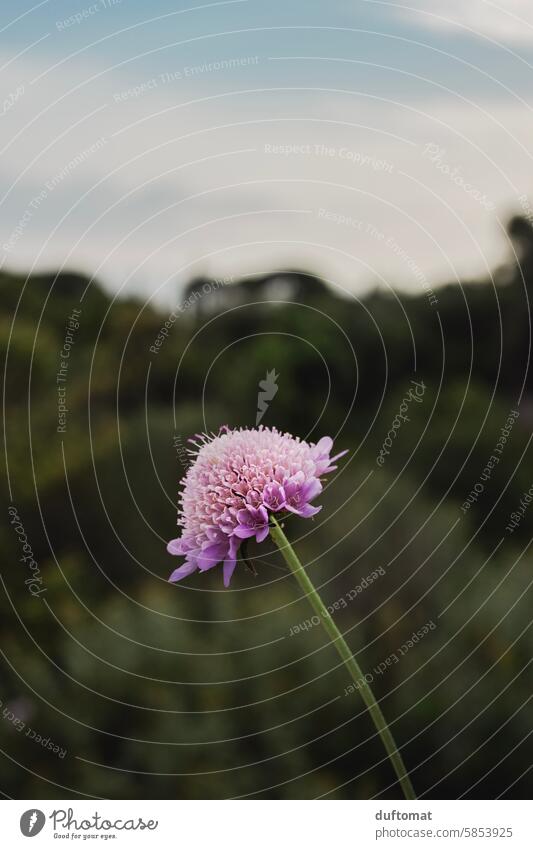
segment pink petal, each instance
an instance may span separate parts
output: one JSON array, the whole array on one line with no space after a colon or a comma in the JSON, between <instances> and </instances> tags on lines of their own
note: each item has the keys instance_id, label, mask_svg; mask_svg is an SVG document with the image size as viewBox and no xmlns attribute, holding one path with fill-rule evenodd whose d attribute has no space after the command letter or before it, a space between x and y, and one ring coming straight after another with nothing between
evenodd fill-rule
<instances>
[{"instance_id":1,"label":"pink petal","mask_svg":"<svg viewBox=\"0 0 533 849\"><path fill-rule=\"evenodd\" d=\"M173 583L177 582L191 574L196 571L197 567L195 563L188 561L181 566L173 571L168 580L168 581Z\"/></svg>"}]
</instances>

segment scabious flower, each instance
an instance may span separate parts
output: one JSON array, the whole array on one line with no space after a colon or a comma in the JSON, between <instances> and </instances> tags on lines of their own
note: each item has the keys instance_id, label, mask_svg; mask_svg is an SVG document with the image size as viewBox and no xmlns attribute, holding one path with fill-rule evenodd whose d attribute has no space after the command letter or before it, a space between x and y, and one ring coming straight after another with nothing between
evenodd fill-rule
<instances>
[{"instance_id":1,"label":"scabious flower","mask_svg":"<svg viewBox=\"0 0 533 849\"><path fill-rule=\"evenodd\" d=\"M185 562L172 573L169 580L175 582L198 570L205 571L223 562L224 586L228 586L235 567L239 546L250 537L262 542L269 534L325 629L356 687L360 691L407 799L416 799L415 793L404 763L384 716L360 667L285 534L279 520L284 513L292 513L308 519L321 509L311 504L322 490L322 477L335 469L334 461L348 452L342 452L331 458L332 438L324 437L316 444L305 442L276 430L260 426L256 429L221 429L218 435L199 434L193 441L195 458L185 477L179 501L178 525L182 528L181 536L167 544L168 553L186 558Z\"/></svg>"},{"instance_id":2,"label":"scabious flower","mask_svg":"<svg viewBox=\"0 0 533 849\"><path fill-rule=\"evenodd\" d=\"M186 561L172 573L169 580L176 582L198 570L205 571L223 562L224 585L228 587L235 567L239 547L243 540L254 537L258 543L264 541L269 533L269 514L286 511L309 519L321 510L310 503L322 492L321 477L337 468L333 464L345 451L330 459L333 443L331 437L323 437L317 444L309 443L277 430L261 426L256 429L221 429L219 435L200 434L192 441L194 460L186 474L179 500L178 524L182 530L180 537L169 542L167 549L170 554L184 557Z\"/></svg>"}]
</instances>

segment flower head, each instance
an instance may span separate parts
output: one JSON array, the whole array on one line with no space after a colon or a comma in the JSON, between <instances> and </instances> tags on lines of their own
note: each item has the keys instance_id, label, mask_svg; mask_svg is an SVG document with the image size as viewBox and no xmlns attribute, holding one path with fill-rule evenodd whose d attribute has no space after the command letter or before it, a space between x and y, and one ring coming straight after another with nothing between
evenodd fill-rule
<instances>
[{"instance_id":1,"label":"flower head","mask_svg":"<svg viewBox=\"0 0 533 849\"><path fill-rule=\"evenodd\" d=\"M178 524L182 529L181 536L169 542L167 549L170 554L185 557L185 562L172 573L169 580L175 582L198 570L205 571L223 562L224 586L228 586L235 567L238 550L243 540L253 537L260 543L269 535L269 513L288 511L305 518L315 515L322 508L310 505L322 490L321 476L335 470L334 461L347 452L329 458L333 443L330 437L324 437L315 445L272 429L261 426L256 429L236 429L222 428L218 436L198 435L193 442L196 456L185 477L179 500Z\"/></svg>"}]
</instances>

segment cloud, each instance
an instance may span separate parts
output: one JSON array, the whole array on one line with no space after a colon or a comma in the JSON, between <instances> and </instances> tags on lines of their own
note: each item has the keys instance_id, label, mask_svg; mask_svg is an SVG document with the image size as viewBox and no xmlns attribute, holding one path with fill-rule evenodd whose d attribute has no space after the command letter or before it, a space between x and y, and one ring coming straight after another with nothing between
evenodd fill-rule
<instances>
[{"instance_id":1,"label":"cloud","mask_svg":"<svg viewBox=\"0 0 533 849\"><path fill-rule=\"evenodd\" d=\"M449 31L466 36L482 36L500 43L533 46L533 7L530 0L499 0L495 3L487 0L426 0L418 0L415 9L398 8L399 14L420 26L431 29Z\"/></svg>"},{"instance_id":2,"label":"cloud","mask_svg":"<svg viewBox=\"0 0 533 849\"><path fill-rule=\"evenodd\" d=\"M30 84L47 66L26 58L5 71L3 82L9 92L24 82L24 93L2 117L4 155L0 156L1 216L3 223L0 245L12 245L3 258L6 266L21 269L67 266L98 274L114 288L148 292L159 289L166 298L175 297L176 283L198 273L233 275L299 265L317 271L350 292L380 279L382 285L401 283L418 292L422 272L429 280L481 274L505 257L505 243L495 216L516 208L518 195L527 191L531 165L523 105L498 101L478 110L459 99L425 97L397 103L352 92L279 90L279 79L269 79L266 61L263 80L248 77L244 66L241 79L231 85L222 73L153 86L134 96L117 100L114 95L144 81L138 75L133 81L112 71L94 79L95 68L71 60L68 75L61 68ZM441 150L439 162L423 153L429 143ZM495 207L492 213L479 201L484 194ZM337 88L348 87L341 77Z\"/></svg>"}]
</instances>

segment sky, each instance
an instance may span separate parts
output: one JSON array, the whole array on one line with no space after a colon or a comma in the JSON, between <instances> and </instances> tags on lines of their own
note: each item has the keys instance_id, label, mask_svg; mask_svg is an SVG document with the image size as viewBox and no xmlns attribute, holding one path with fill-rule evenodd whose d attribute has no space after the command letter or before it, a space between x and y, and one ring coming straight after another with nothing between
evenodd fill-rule
<instances>
[{"instance_id":1,"label":"sky","mask_svg":"<svg viewBox=\"0 0 533 849\"><path fill-rule=\"evenodd\" d=\"M414 0L404 3L377 0L180 2L141 3L134 0L44 0L36 4L8 1L0 9L0 261L3 268L25 272L66 269L93 275L113 291L173 303L185 283L198 273L227 278L296 266L320 274L341 292L358 295L370 286L397 287L416 292L453 280L485 277L512 257L505 227L510 215L533 207L533 4L524 0Z\"/></svg>"}]
</instances>

